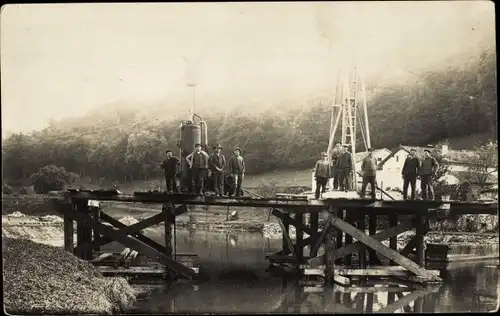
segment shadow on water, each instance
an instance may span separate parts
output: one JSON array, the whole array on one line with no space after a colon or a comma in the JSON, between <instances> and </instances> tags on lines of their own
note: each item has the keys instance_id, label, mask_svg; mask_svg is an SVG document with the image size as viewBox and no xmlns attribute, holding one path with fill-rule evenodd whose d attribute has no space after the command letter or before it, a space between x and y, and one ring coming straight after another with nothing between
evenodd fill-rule
<instances>
[{"instance_id":1,"label":"shadow on water","mask_svg":"<svg viewBox=\"0 0 500 316\"><path fill-rule=\"evenodd\" d=\"M134 312L139 313L336 313L364 313L383 312L390 313L399 312L403 313L482 312L494 311L497 307L499 280L498 269L490 262L477 263L472 265L451 266L442 286L430 288L407 288L399 286L375 285L361 289L336 286L318 290L320 288L305 288L298 285L297 279L280 277L266 272L268 265L264 255L281 250L281 240L270 240L257 233L226 233L177 231L177 252L199 254L200 274L196 280L181 282L169 287L155 290L142 300ZM162 243L163 236L157 231L147 233L152 238Z\"/></svg>"}]
</instances>

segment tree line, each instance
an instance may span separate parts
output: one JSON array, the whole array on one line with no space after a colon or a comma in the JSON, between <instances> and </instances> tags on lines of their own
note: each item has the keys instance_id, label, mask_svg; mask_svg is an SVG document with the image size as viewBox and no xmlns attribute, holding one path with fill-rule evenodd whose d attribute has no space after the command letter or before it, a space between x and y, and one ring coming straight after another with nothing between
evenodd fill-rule
<instances>
[{"instance_id":1,"label":"tree line","mask_svg":"<svg viewBox=\"0 0 500 316\"><path fill-rule=\"evenodd\" d=\"M133 110L125 109L101 117L95 114L76 120L68 120L59 124L52 123L45 129L28 134L16 133L10 135L2 144L3 178L13 184L25 183L44 166L51 165L59 166L82 177L120 181L155 179L160 174L159 163L164 157L164 150L170 149L177 153L176 145L180 135L178 119L152 122L138 122ZM491 132L492 138L496 139L496 60L494 51L486 50L463 68L453 68L420 74L416 82L385 87L370 97L368 106L372 146L392 148L400 144L423 145L436 142L449 137L457 137L473 133ZM236 147L242 148L248 172L257 173L284 168L303 168L312 166L317 159L320 152L325 150L328 144L331 108L329 98L316 98L301 106L292 106L286 110L269 110L263 113L246 114L237 109L224 113L201 113L209 128L208 138L210 146L221 143L227 156Z\"/></svg>"}]
</instances>

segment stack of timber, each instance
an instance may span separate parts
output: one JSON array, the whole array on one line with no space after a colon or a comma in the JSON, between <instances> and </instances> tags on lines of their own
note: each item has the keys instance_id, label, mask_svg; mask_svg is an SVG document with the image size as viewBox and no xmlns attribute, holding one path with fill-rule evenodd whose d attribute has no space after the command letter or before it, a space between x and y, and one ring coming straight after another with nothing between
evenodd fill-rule
<instances>
[{"instance_id":1,"label":"stack of timber","mask_svg":"<svg viewBox=\"0 0 500 316\"><path fill-rule=\"evenodd\" d=\"M94 252L94 258L89 262L92 264L105 276L127 276L133 279L146 279L151 278L166 277L167 269L161 264L150 259L134 250L126 247L121 253L115 252ZM176 254L176 260L189 267L197 274L199 273L199 269L198 256L195 254Z\"/></svg>"}]
</instances>

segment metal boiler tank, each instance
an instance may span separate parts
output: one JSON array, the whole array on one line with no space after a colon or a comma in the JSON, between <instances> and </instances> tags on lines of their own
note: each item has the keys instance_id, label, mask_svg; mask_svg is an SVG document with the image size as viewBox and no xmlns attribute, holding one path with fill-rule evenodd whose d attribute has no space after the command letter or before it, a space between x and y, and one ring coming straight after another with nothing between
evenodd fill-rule
<instances>
[{"instance_id":1,"label":"metal boiler tank","mask_svg":"<svg viewBox=\"0 0 500 316\"><path fill-rule=\"evenodd\" d=\"M181 165L180 172L180 181L181 187L188 192L192 192L192 187L191 176L188 164L186 158L189 154L193 152L196 144L198 143L202 143L202 127L200 123L194 123L191 121L186 121L181 123L180 130L180 139L179 144Z\"/></svg>"}]
</instances>

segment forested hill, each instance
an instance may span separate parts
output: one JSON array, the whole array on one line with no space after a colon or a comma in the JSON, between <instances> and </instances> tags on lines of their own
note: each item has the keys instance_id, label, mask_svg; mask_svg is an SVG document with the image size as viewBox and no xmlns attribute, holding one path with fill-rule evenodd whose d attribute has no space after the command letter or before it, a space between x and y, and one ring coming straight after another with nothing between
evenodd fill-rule
<instances>
[{"instance_id":1,"label":"forested hill","mask_svg":"<svg viewBox=\"0 0 500 316\"><path fill-rule=\"evenodd\" d=\"M112 179L122 181L147 178L160 174L157 166L167 148L174 149L179 138L179 121L184 111L179 109L178 117L173 116L168 120L146 120L128 107L105 114L96 113L80 119L54 124L49 128L29 135L13 134L2 144L4 178L15 182L26 179L44 165L54 164L87 177ZM373 147L394 147L401 143L415 145L434 143L445 138L454 138L474 133L490 133L496 139L497 104L495 50L485 50L483 54L472 59L463 67L416 73L415 83L383 87L371 96L369 102L369 122ZM237 109L224 113L201 113L208 124L210 144L221 143L229 155L229 149L240 146L243 150L249 172L256 173L272 169L311 166L327 145L330 120L329 98L318 97L285 110L271 110L259 113L251 113L251 107L244 111Z\"/></svg>"}]
</instances>

